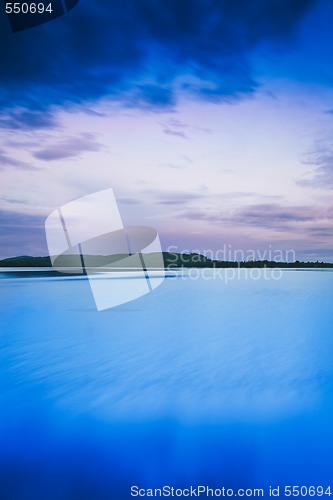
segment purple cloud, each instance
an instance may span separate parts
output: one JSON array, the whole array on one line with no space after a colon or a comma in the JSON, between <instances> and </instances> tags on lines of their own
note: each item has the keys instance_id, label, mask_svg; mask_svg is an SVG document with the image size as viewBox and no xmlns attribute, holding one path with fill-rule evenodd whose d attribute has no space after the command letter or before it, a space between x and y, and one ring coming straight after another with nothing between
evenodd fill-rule
<instances>
[{"instance_id":1,"label":"purple cloud","mask_svg":"<svg viewBox=\"0 0 333 500\"><path fill-rule=\"evenodd\" d=\"M259 205L251 205L245 206L230 213L219 211L213 211L208 208L204 210L187 211L179 215L185 218L192 220L206 221L207 223L231 225L237 227L242 227L246 226L269 229L276 231L305 231L311 235L320 234L326 237L333 234L333 206L328 208L315 208L311 206L285 206L277 204L261 204Z\"/></svg>"},{"instance_id":2,"label":"purple cloud","mask_svg":"<svg viewBox=\"0 0 333 500\"><path fill-rule=\"evenodd\" d=\"M35 158L46 161L51 161L69 158L74 158L84 152L96 152L103 149L103 145L97 142L93 134L85 133L78 136L60 140L59 141L44 148L36 151L32 154Z\"/></svg>"},{"instance_id":3,"label":"purple cloud","mask_svg":"<svg viewBox=\"0 0 333 500\"><path fill-rule=\"evenodd\" d=\"M313 176L309 179L303 179L297 182L297 184L304 187L308 187L329 189L333 189L333 150L326 148L320 148L311 154L309 158L302 163L313 166L314 168L310 175Z\"/></svg>"},{"instance_id":4,"label":"purple cloud","mask_svg":"<svg viewBox=\"0 0 333 500\"><path fill-rule=\"evenodd\" d=\"M31 215L2 210L0 213L0 229L3 239L3 243L1 249L1 254L0 258L4 258L22 255L47 255L47 248L44 230L45 217L40 215Z\"/></svg>"},{"instance_id":5,"label":"purple cloud","mask_svg":"<svg viewBox=\"0 0 333 500\"><path fill-rule=\"evenodd\" d=\"M4 167L13 167L24 170L38 170L38 168L26 162L19 160L13 158L7 155L4 151L0 149L0 170Z\"/></svg>"}]
</instances>

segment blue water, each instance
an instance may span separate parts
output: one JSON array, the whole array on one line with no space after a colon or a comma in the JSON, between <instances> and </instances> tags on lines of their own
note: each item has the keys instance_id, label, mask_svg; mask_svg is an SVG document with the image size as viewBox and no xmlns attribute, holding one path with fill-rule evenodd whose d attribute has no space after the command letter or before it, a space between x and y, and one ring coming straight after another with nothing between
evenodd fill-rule
<instances>
[{"instance_id":1,"label":"blue water","mask_svg":"<svg viewBox=\"0 0 333 500\"><path fill-rule=\"evenodd\" d=\"M0 273L2 313L0 341L0 500L121 500L130 498L130 485L152 488L168 485L181 488L198 485L237 488L264 488L267 497L269 486L298 485L333 486L333 307L333 272L285 270L280 279L249 278L245 269L229 282L206 271L205 276L172 276L153 292L132 302L97 313L87 279L18 276L8 273Z\"/></svg>"}]
</instances>

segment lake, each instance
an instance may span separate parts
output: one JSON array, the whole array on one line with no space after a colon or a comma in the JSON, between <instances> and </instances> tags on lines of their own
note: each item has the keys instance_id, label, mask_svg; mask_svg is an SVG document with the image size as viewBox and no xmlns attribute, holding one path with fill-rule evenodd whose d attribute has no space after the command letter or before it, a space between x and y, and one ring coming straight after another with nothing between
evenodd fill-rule
<instances>
[{"instance_id":1,"label":"lake","mask_svg":"<svg viewBox=\"0 0 333 500\"><path fill-rule=\"evenodd\" d=\"M0 346L0 498L6 500L120 500L131 498L130 487L159 488L168 485L180 488L202 485L233 488L263 488L267 497L270 486L299 485L333 487L332 470L333 430L333 274L331 270L283 270L280 275L263 275L261 270L252 275L244 268L230 279L225 279L228 269L217 275L207 270L173 271L154 292L120 306L97 312L86 277L27 275L0 270L2 307Z\"/></svg>"}]
</instances>

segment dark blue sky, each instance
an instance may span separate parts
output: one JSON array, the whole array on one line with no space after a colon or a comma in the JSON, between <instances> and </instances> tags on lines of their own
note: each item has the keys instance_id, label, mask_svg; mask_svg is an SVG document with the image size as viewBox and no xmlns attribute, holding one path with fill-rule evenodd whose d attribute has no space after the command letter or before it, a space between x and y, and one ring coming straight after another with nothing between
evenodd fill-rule
<instances>
[{"instance_id":1,"label":"dark blue sky","mask_svg":"<svg viewBox=\"0 0 333 500\"><path fill-rule=\"evenodd\" d=\"M323 68L317 58L322 56L325 66L333 52L333 38L327 22L328 15L332 20L333 8L330 2L310 0L210 0L159 0L95 1L81 0L80 4L66 16L37 28L12 35L8 21L3 14L1 21L2 45L0 61L1 108L11 110L19 105L28 110L20 115L16 114L14 122L2 121L7 126L40 127L52 123L52 116L44 113L53 105L69 105L110 96L131 106L146 106L165 107L173 105L177 99L177 90L182 89L196 99L212 100L239 99L256 91L261 75L253 66L251 58L254 51L261 47L272 53L294 51L303 40L299 40L299 26L304 17L314 12L312 21L301 36L313 40L313 60L308 60L309 53L298 59L300 65L315 64L315 72L298 68L300 75L294 75L294 66L283 68L286 76L320 79L331 85L331 70ZM267 68L263 66L262 71L272 71L268 60ZM319 5L321 13L315 13Z\"/></svg>"}]
</instances>

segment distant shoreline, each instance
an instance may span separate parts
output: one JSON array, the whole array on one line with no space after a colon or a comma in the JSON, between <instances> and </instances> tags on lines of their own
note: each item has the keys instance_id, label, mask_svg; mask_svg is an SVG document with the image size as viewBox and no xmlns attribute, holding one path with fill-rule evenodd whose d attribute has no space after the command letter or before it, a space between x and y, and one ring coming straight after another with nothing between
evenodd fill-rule
<instances>
[{"instance_id":1,"label":"distant shoreline","mask_svg":"<svg viewBox=\"0 0 333 500\"><path fill-rule=\"evenodd\" d=\"M263 260L247 261L228 261L212 260L198 253L179 253L163 252L164 266L167 269L182 268L256 268L302 268L306 269L319 268L333 268L333 263L321 262L304 262L296 260L295 262L283 262ZM47 268L52 267L51 259L47 256L42 257L24 256L19 256L0 260L0 268L6 268L11 267L15 268L26 267L38 268L39 267ZM109 264L112 266L117 262L119 263L127 256L122 254L108 256L89 256L90 266L103 267ZM148 268L160 268L160 254L147 254L149 263ZM78 256L69 255L62 258L61 267L73 267L73 258L77 258ZM156 257L156 263L154 263L154 257Z\"/></svg>"}]
</instances>

